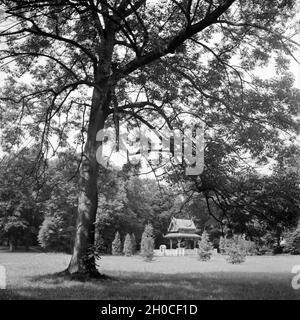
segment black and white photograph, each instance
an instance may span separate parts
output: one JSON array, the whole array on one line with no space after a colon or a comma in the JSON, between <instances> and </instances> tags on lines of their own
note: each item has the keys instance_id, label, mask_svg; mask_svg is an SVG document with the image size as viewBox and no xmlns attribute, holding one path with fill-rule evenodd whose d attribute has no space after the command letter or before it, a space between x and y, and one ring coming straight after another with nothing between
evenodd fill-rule
<instances>
[{"instance_id":1,"label":"black and white photograph","mask_svg":"<svg viewBox=\"0 0 300 320\"><path fill-rule=\"evenodd\" d=\"M199 318L201 311L196 301L213 300L300 300L300 0L0 0L0 300L85 300L97 302L97 317L88 319L150 317L158 315ZM143 301L148 304L140 307L132 301Z\"/></svg>"}]
</instances>

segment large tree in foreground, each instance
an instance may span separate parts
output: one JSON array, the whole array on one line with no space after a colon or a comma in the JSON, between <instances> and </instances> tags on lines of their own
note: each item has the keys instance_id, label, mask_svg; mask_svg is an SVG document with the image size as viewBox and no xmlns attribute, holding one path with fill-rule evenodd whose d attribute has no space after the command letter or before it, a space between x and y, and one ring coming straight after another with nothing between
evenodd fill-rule
<instances>
[{"instance_id":1,"label":"large tree in foreground","mask_svg":"<svg viewBox=\"0 0 300 320\"><path fill-rule=\"evenodd\" d=\"M41 143L40 157L46 157L51 148L55 151L51 137L56 134L60 141L59 147L66 143L69 134L74 129L78 131L77 142L83 144L80 171L76 236L72 258L68 268L69 273L96 272L95 263L86 260L86 256L94 242L94 225L97 209L97 185L98 167L96 152L100 142L96 141L97 132L107 124L114 123L118 129L120 120L130 124L132 119L152 127L166 125L170 128L183 125L182 114L192 116L195 122L200 118L211 125L218 120L218 114L225 115L229 125L233 121L268 121L264 108L254 102L254 109L243 107L243 92L249 80L249 73L257 66L270 60L272 51L282 67L286 63L284 54L291 54L294 44L287 33L290 20L293 16L295 1L221 0L173 0L157 1L135 0L89 0L15 1L1 0L1 28L0 32L2 68L9 74L1 93L1 107L4 125L3 136L6 140L5 151L21 143L24 137L33 137ZM293 126L288 114L282 126ZM277 105L278 113L286 111L285 107Z\"/></svg>"}]
</instances>

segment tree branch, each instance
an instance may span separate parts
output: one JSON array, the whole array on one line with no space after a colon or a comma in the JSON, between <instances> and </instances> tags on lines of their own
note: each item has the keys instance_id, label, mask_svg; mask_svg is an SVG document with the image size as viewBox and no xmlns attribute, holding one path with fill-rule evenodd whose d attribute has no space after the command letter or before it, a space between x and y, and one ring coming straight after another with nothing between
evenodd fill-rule
<instances>
[{"instance_id":1,"label":"tree branch","mask_svg":"<svg viewBox=\"0 0 300 320\"><path fill-rule=\"evenodd\" d=\"M170 53L174 53L176 49L188 39L197 33L205 29L209 26L217 22L217 19L232 5L235 0L227 0L204 18L200 21L192 25L189 25L170 40L168 40L163 48L158 48L152 51L147 54L137 58L130 62L122 69L117 71L118 75L115 75L120 78L124 77L129 74L141 67L154 61Z\"/></svg>"}]
</instances>

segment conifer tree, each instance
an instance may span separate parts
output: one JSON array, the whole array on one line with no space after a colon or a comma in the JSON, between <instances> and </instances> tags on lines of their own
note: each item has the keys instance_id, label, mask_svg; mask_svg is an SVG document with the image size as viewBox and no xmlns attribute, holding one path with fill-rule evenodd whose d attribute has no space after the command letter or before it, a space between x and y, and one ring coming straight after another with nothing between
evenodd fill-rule
<instances>
[{"instance_id":1,"label":"conifer tree","mask_svg":"<svg viewBox=\"0 0 300 320\"><path fill-rule=\"evenodd\" d=\"M124 245L123 252L125 256L131 256L133 254L133 250L131 237L130 234L126 234L125 240L124 241Z\"/></svg>"},{"instance_id":2,"label":"conifer tree","mask_svg":"<svg viewBox=\"0 0 300 320\"><path fill-rule=\"evenodd\" d=\"M112 255L121 255L122 253L122 245L119 232L116 232L116 234L113 242L112 243Z\"/></svg>"},{"instance_id":3,"label":"conifer tree","mask_svg":"<svg viewBox=\"0 0 300 320\"><path fill-rule=\"evenodd\" d=\"M145 227L144 231L142 235L141 244L141 254L145 259L146 261L150 261L153 259L154 251L154 244L153 227L152 225L148 223Z\"/></svg>"},{"instance_id":4,"label":"conifer tree","mask_svg":"<svg viewBox=\"0 0 300 320\"><path fill-rule=\"evenodd\" d=\"M209 239L208 233L205 230L202 234L201 239L202 240L198 241L198 254L199 260L204 261L210 260L212 253L213 246Z\"/></svg>"}]
</instances>

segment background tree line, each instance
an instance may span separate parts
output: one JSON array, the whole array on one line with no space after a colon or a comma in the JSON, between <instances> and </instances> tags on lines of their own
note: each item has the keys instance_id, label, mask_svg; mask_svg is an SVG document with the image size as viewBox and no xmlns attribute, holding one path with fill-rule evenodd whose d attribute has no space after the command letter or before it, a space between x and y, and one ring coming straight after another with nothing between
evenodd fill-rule
<instances>
[{"instance_id":1,"label":"background tree line","mask_svg":"<svg viewBox=\"0 0 300 320\"><path fill-rule=\"evenodd\" d=\"M140 243L145 224L152 223L156 247L168 243L163 237L166 232L172 216L180 218L193 218L201 233L206 229L214 246L218 249L220 237L236 234L243 234L250 240L255 242L262 252L280 248L280 243L283 238L289 238L289 234L293 233L299 220L300 196L300 178L295 161L296 148L285 148L271 175L260 175L254 172L232 176L228 173L223 181L214 181L201 192L194 178L180 175L179 168L174 168L173 174L169 174L169 182L146 178L141 173L140 165L133 166L129 164L124 165L122 170L100 168L99 176L102 182L98 184L99 200L96 223L96 238L102 253L111 253L111 245L118 231L123 241L126 234L135 234L136 242ZM15 154L2 158L0 170L1 185L0 192L0 234L2 245L8 244L13 251L17 245L26 247L40 245L46 250L71 252L76 225L75 214L77 207L77 168L81 157L74 155L74 149L59 153L56 158L48 162L46 169L38 175L34 174L36 148L22 150L21 154ZM208 173L204 170L203 177ZM287 159L291 162L289 166Z\"/></svg>"}]
</instances>

